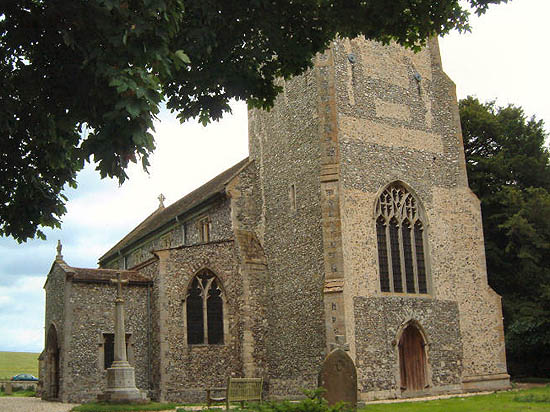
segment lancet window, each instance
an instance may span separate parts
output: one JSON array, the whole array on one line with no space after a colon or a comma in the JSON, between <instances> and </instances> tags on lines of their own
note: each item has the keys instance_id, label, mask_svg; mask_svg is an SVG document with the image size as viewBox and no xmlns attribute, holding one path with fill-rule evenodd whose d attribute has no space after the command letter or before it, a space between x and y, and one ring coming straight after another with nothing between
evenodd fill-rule
<instances>
[{"instance_id":1,"label":"lancet window","mask_svg":"<svg viewBox=\"0 0 550 412\"><path fill-rule=\"evenodd\" d=\"M185 303L186 307L187 339L188 344L224 344L224 310L223 293L218 279L213 273L207 270L204 270L195 276L189 288Z\"/></svg>"},{"instance_id":2,"label":"lancet window","mask_svg":"<svg viewBox=\"0 0 550 412\"><path fill-rule=\"evenodd\" d=\"M425 226L419 208L419 202L402 184L392 183L385 189L377 200L376 211L376 228L381 292L428 294L428 279L426 259L426 239Z\"/></svg>"}]
</instances>

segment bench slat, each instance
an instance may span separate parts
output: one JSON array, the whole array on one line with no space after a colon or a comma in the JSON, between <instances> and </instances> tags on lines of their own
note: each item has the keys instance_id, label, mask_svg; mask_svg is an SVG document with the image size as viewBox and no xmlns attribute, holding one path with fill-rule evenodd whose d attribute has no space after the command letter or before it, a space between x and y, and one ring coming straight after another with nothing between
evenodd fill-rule
<instances>
[{"instance_id":1,"label":"bench slat","mask_svg":"<svg viewBox=\"0 0 550 412\"><path fill-rule=\"evenodd\" d=\"M207 403L209 407L212 402L219 402L226 401L226 408L228 411L230 402L241 402L241 406L246 401L262 401L262 394L263 378L234 378L230 377L228 380L227 388L206 388L207 396ZM225 397L212 397L211 392L223 390L227 393Z\"/></svg>"}]
</instances>

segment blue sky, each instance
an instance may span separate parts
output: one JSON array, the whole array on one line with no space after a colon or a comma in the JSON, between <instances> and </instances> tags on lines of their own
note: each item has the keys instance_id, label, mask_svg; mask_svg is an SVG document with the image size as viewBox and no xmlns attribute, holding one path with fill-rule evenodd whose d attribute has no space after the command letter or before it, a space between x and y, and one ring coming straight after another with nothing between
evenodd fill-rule
<instances>
[{"instance_id":1,"label":"blue sky","mask_svg":"<svg viewBox=\"0 0 550 412\"><path fill-rule=\"evenodd\" d=\"M157 149L153 157L149 176L137 166L129 168L129 181L119 188L117 181L100 179L91 165L85 168L78 177L79 188L66 191L69 201L61 230L46 230L48 241L33 240L21 245L9 238L0 238L0 351L20 351L41 352L44 342L44 292L42 288L56 253L55 247L58 239L62 240L65 262L74 267L96 267L98 258L158 206L157 196L162 192L166 197L165 204L170 204L227 168L247 156L247 132L246 109L244 104L235 104L233 115L205 128L195 122L182 125L170 113L162 112L155 133ZM546 130L550 130L550 106L547 101L550 90L547 74L550 64L547 42L550 37L550 28L546 20L550 13L550 0L513 0L510 4L493 7L484 17L472 19L473 29L471 34L452 34L440 41L444 69L456 83L459 98L473 93L482 100L496 99L501 106L511 103L523 106L527 114L546 120Z\"/></svg>"}]
</instances>

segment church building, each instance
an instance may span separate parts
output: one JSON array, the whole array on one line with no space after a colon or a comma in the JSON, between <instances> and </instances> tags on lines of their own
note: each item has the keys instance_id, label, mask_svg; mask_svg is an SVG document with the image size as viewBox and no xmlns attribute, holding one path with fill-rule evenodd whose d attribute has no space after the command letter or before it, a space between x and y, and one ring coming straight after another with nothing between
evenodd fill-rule
<instances>
[{"instance_id":1,"label":"church building","mask_svg":"<svg viewBox=\"0 0 550 412\"><path fill-rule=\"evenodd\" d=\"M455 86L443 71L436 38L417 54L394 44L386 46L360 38L335 40L329 50L315 58L315 66L303 75L279 83L283 88L272 111L249 111L249 157L169 206L161 206L100 258L98 269L73 268L58 253L46 280L45 348L40 361L44 398L72 402L94 400L106 387L106 371L113 359L114 303L117 287L109 282L118 273L129 282L123 288L126 310L126 348L130 364L135 368L136 385L153 399L164 401L205 401L205 388L223 386L229 376L263 377L266 396L272 399L300 397L303 389L315 388L323 360L335 348L344 349L356 366L359 401L508 388L500 297L488 286L479 201L468 186Z\"/></svg>"}]
</instances>

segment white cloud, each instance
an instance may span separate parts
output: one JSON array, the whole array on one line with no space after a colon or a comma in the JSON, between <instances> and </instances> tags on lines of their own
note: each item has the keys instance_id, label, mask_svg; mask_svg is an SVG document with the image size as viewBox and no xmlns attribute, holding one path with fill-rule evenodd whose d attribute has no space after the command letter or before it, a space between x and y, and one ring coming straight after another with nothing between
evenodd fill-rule
<instances>
[{"instance_id":1,"label":"white cloud","mask_svg":"<svg viewBox=\"0 0 550 412\"><path fill-rule=\"evenodd\" d=\"M456 84L459 98L475 94L481 101L496 100L499 105L515 104L523 107L528 115L536 114L538 119L545 119L546 130L550 130L550 107L547 103L547 97L550 92L550 88L547 74L550 63L547 41L550 37L550 30L547 19L550 14L550 2L546 0L529 0L528 2L516 1L492 7L482 17L472 16L471 21L473 28L472 33L466 34L453 33L440 40L440 45L444 69Z\"/></svg>"},{"instance_id":2,"label":"white cloud","mask_svg":"<svg viewBox=\"0 0 550 412\"><path fill-rule=\"evenodd\" d=\"M42 351L43 341L44 297L42 287L46 277L21 277L9 286L4 286L0 287L0 350L9 351L17 351L38 352Z\"/></svg>"},{"instance_id":3,"label":"white cloud","mask_svg":"<svg viewBox=\"0 0 550 412\"><path fill-rule=\"evenodd\" d=\"M10 292L8 290L4 291L3 292L0 288L0 311L3 306L4 306L12 304L13 300L13 298L6 293Z\"/></svg>"}]
</instances>

